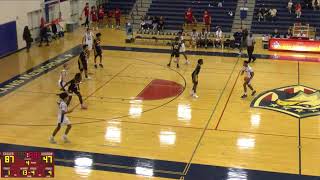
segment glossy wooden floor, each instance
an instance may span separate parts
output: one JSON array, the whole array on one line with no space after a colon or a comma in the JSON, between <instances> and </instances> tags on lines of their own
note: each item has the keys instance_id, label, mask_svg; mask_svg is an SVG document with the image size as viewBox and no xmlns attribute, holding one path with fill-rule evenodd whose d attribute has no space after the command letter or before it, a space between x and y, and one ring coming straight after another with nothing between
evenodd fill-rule
<instances>
[{"instance_id":1,"label":"glossy wooden floor","mask_svg":"<svg viewBox=\"0 0 320 180\"><path fill-rule=\"evenodd\" d=\"M104 69L93 69L91 57L90 69L92 80L81 83L81 89L89 108L88 110L80 110L78 106L69 117L74 125L70 133L71 144L65 144L60 141L61 132L57 135L58 145L49 144L48 138L52 131L56 122L56 105L57 81L59 77L60 67L38 78L9 94L0 98L0 124L17 124L15 125L1 125L1 131L0 142L25 145L84 151L192 163L299 174L299 128L298 119L282 113L249 107L253 97L242 100L242 77L238 75L244 59L237 57L199 56L189 56L191 65L181 65L179 71L175 68L169 69L165 66L169 58L169 54L115 51L104 51ZM298 84L298 78L302 84L316 89L320 89L320 63L300 62L298 70L298 62L292 61L272 61L265 59L259 59L252 66L255 71L256 75L252 83L259 93L285 86ZM64 40L55 41L50 47L39 48L34 46L29 54L23 51L0 60L0 81L2 82L31 68L48 59L73 47L81 42L81 31L66 35ZM301 119L301 174L320 176L320 169L318 165L320 158L320 135L319 116ZM174 81L186 86L185 91L178 97L152 101L139 101L132 99L154 79L164 79ZM74 168L56 166L56 179L146 179L146 177L110 172L92 170L83 174ZM151 48L166 48L168 47L125 44L123 32L112 30L102 30L104 45L123 46L133 46ZM196 64L198 58L204 58L204 65L199 77L198 99L194 99L189 96L192 84L190 76ZM71 78L77 71L77 57L69 62ZM74 97L71 107L77 106L78 100ZM268 53L264 50L258 49L256 53Z\"/></svg>"}]
</instances>

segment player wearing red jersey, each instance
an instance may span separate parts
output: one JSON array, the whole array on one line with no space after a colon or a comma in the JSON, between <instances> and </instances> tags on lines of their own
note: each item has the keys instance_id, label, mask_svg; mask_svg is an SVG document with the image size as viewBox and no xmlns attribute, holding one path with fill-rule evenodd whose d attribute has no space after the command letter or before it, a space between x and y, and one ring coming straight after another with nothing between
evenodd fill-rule
<instances>
[{"instance_id":1,"label":"player wearing red jersey","mask_svg":"<svg viewBox=\"0 0 320 180\"><path fill-rule=\"evenodd\" d=\"M89 19L90 13L89 3L86 3L86 4L83 10L82 14L83 14L84 14L85 18L86 18L85 23L81 24L85 26L85 27L89 27L90 23ZM81 16L82 19L82 15Z\"/></svg>"},{"instance_id":2,"label":"player wearing red jersey","mask_svg":"<svg viewBox=\"0 0 320 180\"><path fill-rule=\"evenodd\" d=\"M194 23L194 18L193 13L191 8L188 8L188 9L185 14L185 18L186 24L190 24Z\"/></svg>"},{"instance_id":3,"label":"player wearing red jersey","mask_svg":"<svg viewBox=\"0 0 320 180\"><path fill-rule=\"evenodd\" d=\"M208 32L210 32L211 26L211 17L208 12L209 11L205 10L203 16L203 22L205 25L207 33Z\"/></svg>"},{"instance_id":4,"label":"player wearing red jersey","mask_svg":"<svg viewBox=\"0 0 320 180\"><path fill-rule=\"evenodd\" d=\"M92 28L93 30L98 29L97 24L98 26L98 18L97 11L95 6L92 6L91 9L90 16L91 14Z\"/></svg>"},{"instance_id":5,"label":"player wearing red jersey","mask_svg":"<svg viewBox=\"0 0 320 180\"><path fill-rule=\"evenodd\" d=\"M98 27L103 27L104 13L105 15L104 11L103 7L104 6L100 5L98 11Z\"/></svg>"},{"instance_id":6,"label":"player wearing red jersey","mask_svg":"<svg viewBox=\"0 0 320 180\"><path fill-rule=\"evenodd\" d=\"M116 24L116 28L119 29L120 28L120 24L121 12L119 8L116 8L114 15L115 17Z\"/></svg>"},{"instance_id":7,"label":"player wearing red jersey","mask_svg":"<svg viewBox=\"0 0 320 180\"><path fill-rule=\"evenodd\" d=\"M112 24L113 18L113 14L114 14L113 10L109 9L111 10L108 10L107 15L107 25L109 28L113 28L113 22Z\"/></svg>"}]
</instances>

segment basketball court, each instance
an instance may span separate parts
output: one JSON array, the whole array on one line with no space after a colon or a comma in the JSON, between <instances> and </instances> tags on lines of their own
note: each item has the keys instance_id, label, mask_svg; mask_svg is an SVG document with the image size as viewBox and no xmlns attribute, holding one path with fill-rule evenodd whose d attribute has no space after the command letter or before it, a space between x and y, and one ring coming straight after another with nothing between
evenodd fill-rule
<instances>
[{"instance_id":1,"label":"basketball court","mask_svg":"<svg viewBox=\"0 0 320 180\"><path fill-rule=\"evenodd\" d=\"M65 39L55 41L48 47L39 48L34 45L29 54L23 50L0 60L1 97L0 102L1 149L32 150L42 151L51 150L56 151L56 160L55 179L63 180L76 179L200 179L312 179L320 175L319 165L320 155L319 96L320 84L318 80L320 76L318 58L317 54L296 54L273 52L257 49L255 54L261 54L255 63L250 64L256 73L251 85L258 91L254 98L249 94L247 99L241 99L243 78L239 73L246 58L238 56L236 51L213 49L195 51L188 48L188 54L191 64L185 66L183 56L180 60L180 69L166 67L170 55L168 47L128 44L123 42L125 32L107 29L102 29L103 60L104 68L94 69L92 55L90 59L89 69L92 79L83 81L80 87L85 102L88 106L88 110L81 110L76 95L69 106L75 110L68 116L73 125L69 137L71 143L65 144L61 139L62 131L56 136L57 144L50 144L48 139L56 125L57 108L58 78L64 62L69 64L69 79L78 71L77 62L80 48L79 43L83 33L82 29L74 33L66 35ZM199 76L198 99L189 97L192 86L191 75L199 58L203 58L204 62Z\"/></svg>"}]
</instances>

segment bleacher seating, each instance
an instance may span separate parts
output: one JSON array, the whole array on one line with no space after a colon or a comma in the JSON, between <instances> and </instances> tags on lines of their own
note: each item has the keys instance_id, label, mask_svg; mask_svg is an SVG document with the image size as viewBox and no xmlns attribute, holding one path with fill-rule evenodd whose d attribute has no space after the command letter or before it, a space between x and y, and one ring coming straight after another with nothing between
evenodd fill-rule
<instances>
[{"instance_id":1,"label":"bleacher seating","mask_svg":"<svg viewBox=\"0 0 320 180\"><path fill-rule=\"evenodd\" d=\"M208 8L209 13L212 17L212 25L211 30L214 31L216 26L221 26L223 32L231 32L232 25L234 17L228 16L228 12L232 11L234 13L236 9L237 4L237 0L229 0L223 2L223 7L219 8L216 3L214 5L212 0L170 0L153 0L151 5L147 13L147 16L163 16L165 19L165 29L170 30L181 30L184 23L184 14L188 7L192 8L194 15L198 22L202 22L203 11ZM211 5L209 8L209 4Z\"/></svg>"},{"instance_id":2,"label":"bleacher seating","mask_svg":"<svg viewBox=\"0 0 320 180\"><path fill-rule=\"evenodd\" d=\"M256 2L255 9L255 13L259 8L263 8L265 7L270 8L275 7L277 10L277 20L274 22L267 21L265 22L262 21L260 22L254 17L252 24L251 31L256 34L269 34L274 31L276 27L282 35L283 34L287 32L288 28L297 22L300 22L304 24L310 24L310 26L312 26L316 28L317 32L319 32L320 28L320 15L319 11L314 11L313 9L309 9L306 7L304 7L303 1L300 1L302 6L302 15L300 20L295 18L297 17L296 16L294 12L294 8L293 6L293 11L291 15L289 13L287 9L287 5L288 1L284 0L257 0ZM294 5L299 1L295 0L293 1Z\"/></svg>"},{"instance_id":3,"label":"bleacher seating","mask_svg":"<svg viewBox=\"0 0 320 180\"><path fill-rule=\"evenodd\" d=\"M115 8L119 8L121 10L122 14L128 15L130 12L136 0L109 0L107 4L105 4L105 10L114 10Z\"/></svg>"}]
</instances>

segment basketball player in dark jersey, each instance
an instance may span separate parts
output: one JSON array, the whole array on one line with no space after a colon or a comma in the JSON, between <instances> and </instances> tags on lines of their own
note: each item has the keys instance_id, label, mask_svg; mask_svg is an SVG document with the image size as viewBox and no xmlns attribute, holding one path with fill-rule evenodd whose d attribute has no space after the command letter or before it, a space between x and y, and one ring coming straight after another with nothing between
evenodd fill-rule
<instances>
[{"instance_id":1,"label":"basketball player in dark jersey","mask_svg":"<svg viewBox=\"0 0 320 180\"><path fill-rule=\"evenodd\" d=\"M102 51L100 43L101 43L101 33L97 33L96 35L96 39L94 39L94 45L93 43L94 53L94 58L95 68L97 68L96 60L98 56L100 58L100 62L99 65L102 69L103 68L102 61Z\"/></svg>"},{"instance_id":2,"label":"basketball player in dark jersey","mask_svg":"<svg viewBox=\"0 0 320 180\"><path fill-rule=\"evenodd\" d=\"M78 65L81 75L84 70L85 76L86 79L91 79L88 75L88 53L89 55L88 45L84 44L86 45L83 45L83 50L80 54L78 61Z\"/></svg>"},{"instance_id":3,"label":"basketball player in dark jersey","mask_svg":"<svg viewBox=\"0 0 320 180\"><path fill-rule=\"evenodd\" d=\"M203 65L203 59L199 59L198 62L197 66L193 72L192 75L193 88L192 89L191 96L196 97L194 98L198 98L198 95L197 97L196 93L198 82L198 73L199 75L201 68L202 63Z\"/></svg>"},{"instance_id":4,"label":"basketball player in dark jersey","mask_svg":"<svg viewBox=\"0 0 320 180\"><path fill-rule=\"evenodd\" d=\"M77 73L74 78L75 79L73 79L65 84L64 86L64 90L68 85L67 91L69 94L69 98L67 102L67 105L69 105L71 101L72 97L72 95L73 93L77 95L78 96L81 107L81 109L87 109L86 105L83 102L82 96L81 96L79 84L80 84L82 78L80 73Z\"/></svg>"},{"instance_id":5,"label":"basketball player in dark jersey","mask_svg":"<svg viewBox=\"0 0 320 180\"><path fill-rule=\"evenodd\" d=\"M166 65L169 67L171 66L171 62L173 57L175 57L176 58L177 68L179 68L179 62L180 52L179 52L181 47L181 43L179 43L179 37L176 37L174 42L172 44L172 50L170 60L168 64Z\"/></svg>"}]
</instances>

